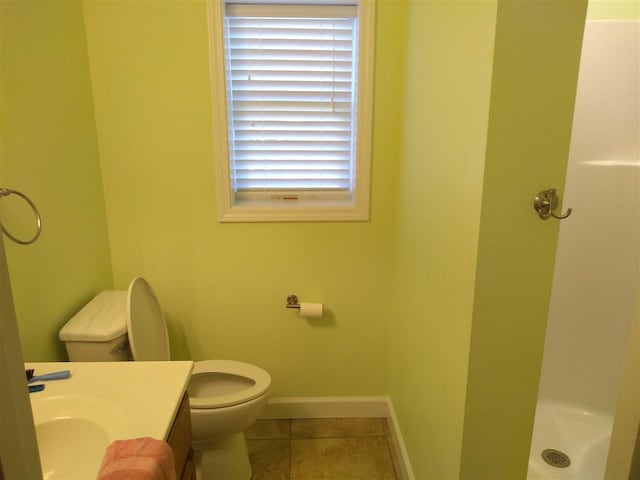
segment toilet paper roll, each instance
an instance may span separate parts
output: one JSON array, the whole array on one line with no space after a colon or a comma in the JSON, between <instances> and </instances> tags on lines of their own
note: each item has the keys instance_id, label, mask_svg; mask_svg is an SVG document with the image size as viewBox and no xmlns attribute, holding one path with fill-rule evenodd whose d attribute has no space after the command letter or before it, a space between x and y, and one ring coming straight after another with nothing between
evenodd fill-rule
<instances>
[{"instance_id":1,"label":"toilet paper roll","mask_svg":"<svg viewBox=\"0 0 640 480\"><path fill-rule=\"evenodd\" d=\"M299 314L300 317L309 318L321 318L323 314L323 303L300 303L300 307Z\"/></svg>"}]
</instances>

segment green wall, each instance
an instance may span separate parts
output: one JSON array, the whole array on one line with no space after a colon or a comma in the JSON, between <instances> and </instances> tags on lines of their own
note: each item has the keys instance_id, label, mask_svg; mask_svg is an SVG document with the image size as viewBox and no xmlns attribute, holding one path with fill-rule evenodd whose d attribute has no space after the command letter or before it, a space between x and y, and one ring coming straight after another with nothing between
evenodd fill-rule
<instances>
[{"instance_id":1,"label":"green wall","mask_svg":"<svg viewBox=\"0 0 640 480\"><path fill-rule=\"evenodd\" d=\"M385 394L388 389L388 326L394 178L396 174L401 122L402 74L397 53L403 49L403 37L393 2L379 1L371 207L372 213L370 222L322 223L221 224L216 221L216 186L214 172L206 3L201 0L156 2L85 2L84 9L115 285L123 289L136 274L147 277L156 290L170 325L174 358L231 358L251 362L266 368L273 377L273 395L352 395ZM322 321L306 321L284 307L287 295L296 293L302 301L323 302L328 312Z\"/></svg>"},{"instance_id":2,"label":"green wall","mask_svg":"<svg viewBox=\"0 0 640 480\"><path fill-rule=\"evenodd\" d=\"M472 310L487 128L496 2L469 2L413 1L408 3L405 124L395 239L394 291L391 318L391 354L390 391L416 478L458 478L461 447Z\"/></svg>"},{"instance_id":3,"label":"green wall","mask_svg":"<svg viewBox=\"0 0 640 480\"><path fill-rule=\"evenodd\" d=\"M30 361L64 359L64 348L57 340L57 332L64 322L95 294L112 286L111 266L106 226L105 211L97 149L95 125L81 6L79 2L25 1L2 0L1 4L1 88L2 103L0 131L2 136L0 155L0 186L21 191L29 196L39 208L43 223L42 235L35 245L19 246L5 238L12 288L25 358ZM34 233L35 221L31 212L17 196L2 198L0 205L3 223L16 235L26 239Z\"/></svg>"},{"instance_id":4,"label":"green wall","mask_svg":"<svg viewBox=\"0 0 640 480\"><path fill-rule=\"evenodd\" d=\"M525 479L545 328L558 224L539 220L532 208L532 197L541 189L564 184L580 48L586 2L565 1L549 2L499 0L495 2L409 2L404 149L400 181L393 285L390 390L415 478Z\"/></svg>"},{"instance_id":5,"label":"green wall","mask_svg":"<svg viewBox=\"0 0 640 480\"><path fill-rule=\"evenodd\" d=\"M461 469L461 478L470 479L501 478L508 479L525 478L541 365L559 221L541 221L532 210L532 197L544 188L556 187L562 190L568 156L580 54L587 1L533 2L502 1L498 3L493 71L474 304Z\"/></svg>"}]
</instances>

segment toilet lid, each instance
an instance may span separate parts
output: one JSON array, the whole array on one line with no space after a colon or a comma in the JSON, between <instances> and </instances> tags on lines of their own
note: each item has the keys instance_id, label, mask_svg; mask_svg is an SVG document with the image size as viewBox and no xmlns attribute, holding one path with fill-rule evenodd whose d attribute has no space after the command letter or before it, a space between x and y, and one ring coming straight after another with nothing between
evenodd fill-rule
<instances>
[{"instance_id":1,"label":"toilet lid","mask_svg":"<svg viewBox=\"0 0 640 480\"><path fill-rule=\"evenodd\" d=\"M126 311L129 342L133 358L137 361L166 361L170 359L169 341L166 324L158 301L149 283L141 277L137 277L131 282L128 290Z\"/></svg>"}]
</instances>

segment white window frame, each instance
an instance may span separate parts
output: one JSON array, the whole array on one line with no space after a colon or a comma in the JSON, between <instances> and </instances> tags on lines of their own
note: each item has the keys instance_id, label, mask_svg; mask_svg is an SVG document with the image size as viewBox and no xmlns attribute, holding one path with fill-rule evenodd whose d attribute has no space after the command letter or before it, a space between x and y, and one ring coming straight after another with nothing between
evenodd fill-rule
<instances>
[{"instance_id":1,"label":"white window frame","mask_svg":"<svg viewBox=\"0 0 640 480\"><path fill-rule=\"evenodd\" d=\"M371 147L373 96L375 0L353 0L358 6L359 38L357 93L357 111L355 139L356 149L354 186L351 198L347 200L324 197L316 199L301 198L297 199L284 198L278 199L247 199L237 200L231 185L231 175L229 157L229 137L227 107L223 23L225 0L208 0L213 110L214 130L213 134L217 181L218 221L223 222L268 222L291 221L365 221L369 219ZM314 3L314 0L274 0L270 3ZM316 0L325 3L345 3L340 0Z\"/></svg>"}]
</instances>

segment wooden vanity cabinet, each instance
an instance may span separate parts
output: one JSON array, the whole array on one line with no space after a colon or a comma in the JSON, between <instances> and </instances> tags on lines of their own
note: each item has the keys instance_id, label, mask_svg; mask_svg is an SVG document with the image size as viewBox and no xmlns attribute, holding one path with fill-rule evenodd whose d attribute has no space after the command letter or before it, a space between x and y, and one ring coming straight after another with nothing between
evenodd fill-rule
<instances>
[{"instance_id":1,"label":"wooden vanity cabinet","mask_svg":"<svg viewBox=\"0 0 640 480\"><path fill-rule=\"evenodd\" d=\"M195 471L195 466L191 444L192 434L190 416L189 400L186 392L185 392L166 441L171 447L174 454L176 473L177 480L196 480Z\"/></svg>"}]
</instances>

